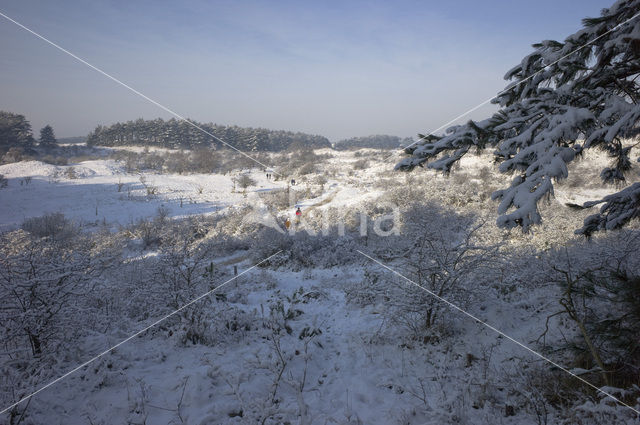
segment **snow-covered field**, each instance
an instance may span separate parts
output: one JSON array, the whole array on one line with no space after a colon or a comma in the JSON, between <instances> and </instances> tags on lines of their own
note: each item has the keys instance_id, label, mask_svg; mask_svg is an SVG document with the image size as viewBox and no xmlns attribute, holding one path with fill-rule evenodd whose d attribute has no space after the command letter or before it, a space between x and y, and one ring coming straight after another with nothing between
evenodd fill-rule
<instances>
[{"instance_id":1,"label":"snow-covered field","mask_svg":"<svg viewBox=\"0 0 640 425\"><path fill-rule=\"evenodd\" d=\"M25 219L62 211L67 217L89 225L106 224L112 226L126 226L142 218L154 216L161 206L167 209L168 217L175 218L214 213L231 206L239 207L247 203L255 203L255 194L287 187L286 179L267 179L265 173L258 168L226 174L160 174L149 172L127 173L122 163L109 159L87 161L72 165L58 166L36 161L24 161L0 166L0 174L8 178L8 187L1 191L0 218L0 230L17 229ZM317 153L333 155L325 165L340 170L325 183L323 193L313 198L297 200L296 206L307 207L315 206L319 209L352 207L380 196L384 191L369 184L383 175L388 175L399 155L395 153L386 161L373 160L364 170L358 170L348 175L347 171L355 161L352 152L323 149ZM556 188L555 197L559 203L579 203L600 198L614 192L614 188L569 188L561 185ZM469 156L462 159L460 168L470 175L470 181L479 181L472 177L481 169L490 165L490 158L486 155L482 157ZM232 182L239 174L247 174L257 183L243 191ZM319 171L302 179L303 187L307 187L316 175L325 174ZM405 174L397 173L392 178L394 184L400 185L404 183ZM141 147L122 147L124 151L143 152ZM444 179L438 175L429 173L428 179ZM506 183L509 179L499 175L499 180ZM154 148L153 151L163 152L167 149ZM363 148L362 153L375 152ZM602 156L595 159L602 164Z\"/></svg>"},{"instance_id":2,"label":"snow-covered field","mask_svg":"<svg viewBox=\"0 0 640 425\"><path fill-rule=\"evenodd\" d=\"M240 189L233 193L233 175L207 174L174 175L146 173L124 173L122 165L112 160L94 160L67 166L57 166L35 161L27 161L0 166L0 171L9 181L9 185L0 194L2 201L0 205L0 229L6 230L18 227L25 219L49 213L62 212L68 217L88 224L106 223L110 225L127 225L141 218L155 215L160 206L167 207L169 217L176 218L199 214L211 214L225 207L242 204L244 197ZM249 174L259 183L249 190L267 190L284 186L266 179L264 173L253 170ZM150 194L148 188L155 193Z\"/></svg>"},{"instance_id":3,"label":"snow-covered field","mask_svg":"<svg viewBox=\"0 0 640 425\"><path fill-rule=\"evenodd\" d=\"M348 222L359 211L373 216L384 213L375 206L395 204L404 211L410 203L449 204L429 222L416 222L419 229L465 236L465 215L474 215L473 222L487 221L468 246L471 253L482 244L487 259L442 260L449 269L434 280L456 276L464 285L442 293L481 320L580 374L585 372L564 345L577 335L577 327L563 315L551 319L545 334L547 317L558 311L559 286L546 275L552 249L578 240L570 233L590 211L575 212L563 206L565 202L577 203L610 193L598 186L558 185L552 204L542 209L546 222L532 235L511 234L494 228L495 205L487 195L508 180L485 168L491 164L483 158L465 158L458 176L447 179L427 171L405 174L391 171L399 154L322 150L315 153L332 156L319 162L314 172L274 181L258 168L226 174L161 174L150 172L127 173L120 162L104 158L61 167L34 161L0 165L9 185L0 191L0 228L16 248L4 246L18 265L21 245L30 246L19 229L25 219L59 211L89 232L92 244L78 243L78 251L90 256L99 250L102 269L88 277L92 289L60 304L64 319L59 325L42 324L48 343L36 357L26 338L12 334L1 357L3 404L9 405L162 318L198 295L224 285L192 306L154 326L15 407L3 421L39 424L447 424L636 423L630 411L593 394L582 398L572 393L579 385L540 358L456 310L436 305L439 321L427 329L414 301L429 297L355 252L358 248L416 280L415 267L438 262L437 256L412 260L415 246L402 244L412 233L392 238L360 237L358 227L345 237L270 234L258 220L246 220L245 210L295 220L295 207L302 207L304 220L318 220L323 213ZM296 180L290 205L269 204L266 194L285 194L289 178ZM246 173L256 182L244 191L234 186L234 178ZM8 295L2 304L12 310L16 301ZM266 264L250 269L267 255L276 255ZM518 252L510 256L499 250L508 245ZM549 393L554 388L563 395L555 402ZM141 243L145 231L154 234ZM14 276L6 269L0 277ZM139 225L140 218L154 225Z\"/></svg>"}]
</instances>

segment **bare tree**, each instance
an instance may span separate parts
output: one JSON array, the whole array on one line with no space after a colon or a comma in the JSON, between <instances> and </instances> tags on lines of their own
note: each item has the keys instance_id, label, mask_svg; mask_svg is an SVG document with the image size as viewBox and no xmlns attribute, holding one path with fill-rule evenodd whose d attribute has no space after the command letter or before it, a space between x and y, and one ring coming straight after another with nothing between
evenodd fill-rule
<instances>
[{"instance_id":1,"label":"bare tree","mask_svg":"<svg viewBox=\"0 0 640 425\"><path fill-rule=\"evenodd\" d=\"M425 208L414 210L410 213L406 231L414 236L413 244L405 254L405 263L411 279L420 286L427 289L440 297L453 297L453 301L463 301L471 295L472 287L462 283L469 283L469 277L478 274L494 256L497 246L483 246L478 243L476 235L482 224L474 224L472 217L458 216L441 210L436 205L429 205ZM436 321L440 312L444 307L443 303L421 289L413 288L407 302L414 307L419 307L424 318L424 328L430 328Z\"/></svg>"},{"instance_id":2,"label":"bare tree","mask_svg":"<svg viewBox=\"0 0 640 425\"><path fill-rule=\"evenodd\" d=\"M183 306L207 291L213 289L212 285L217 275L217 271L214 264L210 261L213 245L205 243L196 244L191 237L177 239L164 244L158 266L157 274L160 280L163 294L169 297L169 307L174 310ZM211 298L205 297L182 311L179 316L184 331L183 342L189 341L194 344L207 342L206 334L209 327L207 311L211 305Z\"/></svg>"},{"instance_id":3,"label":"bare tree","mask_svg":"<svg viewBox=\"0 0 640 425\"><path fill-rule=\"evenodd\" d=\"M420 288L410 284L403 280L396 279L383 272L366 274L367 281L364 285L369 293L363 300L370 303L373 292L377 300L384 300L384 307L391 322L410 331L414 337L426 337L425 332L433 332L434 326L442 317L442 312L447 306L431 294L436 295L454 303L465 305L476 296L476 291L483 280L491 277L490 266L496 258L498 245L481 245L477 234L483 224L476 224L473 216L462 216L452 211L447 211L434 204L413 207L405 216L403 232L398 241L399 260L403 265L399 267L406 271L406 276ZM363 298L358 294L348 294L352 298Z\"/></svg>"}]
</instances>

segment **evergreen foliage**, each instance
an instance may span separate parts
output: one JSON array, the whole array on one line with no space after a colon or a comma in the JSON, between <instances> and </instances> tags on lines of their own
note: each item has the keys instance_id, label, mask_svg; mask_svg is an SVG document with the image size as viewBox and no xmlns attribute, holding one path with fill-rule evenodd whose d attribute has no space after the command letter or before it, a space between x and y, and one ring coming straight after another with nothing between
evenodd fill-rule
<instances>
[{"instance_id":1,"label":"evergreen foliage","mask_svg":"<svg viewBox=\"0 0 640 425\"><path fill-rule=\"evenodd\" d=\"M155 146L178 149L192 149L213 147L214 149L227 148L224 144L184 121L172 119L166 121L161 119L149 120L138 119L134 121L128 121L124 123L116 123L109 126L98 126L87 136L87 144L105 146L136 145ZM296 132L268 130L260 128L243 128L235 126L231 127L213 124L201 124L194 121L193 123L230 145L244 152L265 151L281 151L297 145L313 148L331 147L330 143L325 137Z\"/></svg>"},{"instance_id":2,"label":"evergreen foliage","mask_svg":"<svg viewBox=\"0 0 640 425\"><path fill-rule=\"evenodd\" d=\"M47 125L40 130L40 147L53 147L57 146L57 141L53 129L50 125Z\"/></svg>"},{"instance_id":3,"label":"evergreen foliage","mask_svg":"<svg viewBox=\"0 0 640 425\"><path fill-rule=\"evenodd\" d=\"M31 148L34 143L31 126L28 120L22 115L4 111L0 111L0 153L9 149L9 148L16 147L27 149Z\"/></svg>"},{"instance_id":4,"label":"evergreen foliage","mask_svg":"<svg viewBox=\"0 0 640 425\"><path fill-rule=\"evenodd\" d=\"M421 135L418 143L404 150L411 155L396 165L396 169L410 170L419 165L449 173L453 165L472 149L493 148L500 172L516 174L510 187L494 192L492 198L499 201L497 225L506 229L520 226L526 233L532 225L542 223L537 205L540 200L553 194L553 182L568 177L567 164L577 158L584 149L597 148L605 150L611 158L611 165L602 170L601 177L605 182L620 184L625 181L625 174L631 167L630 153L637 142L640 121L639 88L637 78L640 74L640 19L637 15L640 8L640 0L622 0L601 12L601 17L584 19L584 27L561 42L546 40L534 45L535 51L506 73L505 79L513 81L492 101L502 109L488 119L449 128L443 136ZM600 212L586 219L583 227L575 232L589 236L595 231L619 228L640 215L640 184L636 183L599 201L587 203L586 208L603 202Z\"/></svg>"}]
</instances>

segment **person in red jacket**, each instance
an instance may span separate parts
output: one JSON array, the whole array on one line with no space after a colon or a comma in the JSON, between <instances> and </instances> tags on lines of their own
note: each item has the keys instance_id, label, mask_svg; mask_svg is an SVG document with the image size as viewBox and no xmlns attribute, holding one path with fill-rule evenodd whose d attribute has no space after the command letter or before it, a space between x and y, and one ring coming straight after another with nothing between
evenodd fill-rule
<instances>
[{"instance_id":1,"label":"person in red jacket","mask_svg":"<svg viewBox=\"0 0 640 425\"><path fill-rule=\"evenodd\" d=\"M296 215L296 223L299 224L300 222L302 213L300 207L298 207L295 213Z\"/></svg>"}]
</instances>

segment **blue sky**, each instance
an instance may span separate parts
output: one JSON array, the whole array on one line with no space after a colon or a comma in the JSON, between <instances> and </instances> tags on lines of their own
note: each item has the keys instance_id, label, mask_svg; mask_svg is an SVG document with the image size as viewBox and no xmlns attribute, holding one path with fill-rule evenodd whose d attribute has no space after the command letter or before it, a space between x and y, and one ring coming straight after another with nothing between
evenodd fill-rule
<instances>
[{"instance_id":1,"label":"blue sky","mask_svg":"<svg viewBox=\"0 0 640 425\"><path fill-rule=\"evenodd\" d=\"M504 87L503 74L531 50L530 44L546 39L563 39L580 28L582 17L597 16L602 8L610 6L610 1L587 0L489 1L368 1L178 1L62 1L0 0L0 11L184 116L204 122L303 131L336 139L373 134L410 136L433 129L488 98ZM167 113L0 17L0 109L25 114L37 133L39 128L50 122L59 137L85 134L97 125L139 118L171 117ZM492 112L494 107L485 107L468 117L479 119Z\"/></svg>"}]
</instances>

